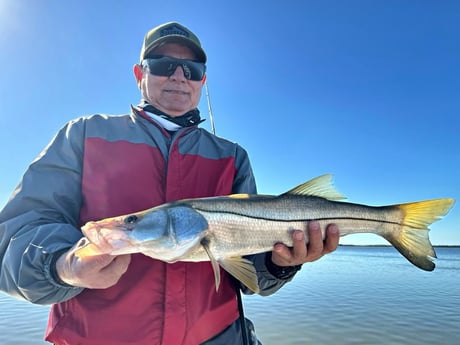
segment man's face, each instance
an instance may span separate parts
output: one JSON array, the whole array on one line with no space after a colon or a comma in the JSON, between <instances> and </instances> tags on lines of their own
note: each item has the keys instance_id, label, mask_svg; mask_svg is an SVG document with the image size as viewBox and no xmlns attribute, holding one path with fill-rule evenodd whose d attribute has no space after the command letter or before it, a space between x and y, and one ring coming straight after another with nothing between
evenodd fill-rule
<instances>
[{"instance_id":1,"label":"man's face","mask_svg":"<svg viewBox=\"0 0 460 345\"><path fill-rule=\"evenodd\" d=\"M135 65L135 75L143 98L149 103L165 113L172 116L179 116L197 107L201 96L202 81L187 80L182 69L179 65L170 77L162 76L157 76L150 73L148 69L142 69L142 66ZM185 46L174 43L167 43L153 50L152 55L159 55L172 57L182 59L195 59L195 55L191 49Z\"/></svg>"}]
</instances>

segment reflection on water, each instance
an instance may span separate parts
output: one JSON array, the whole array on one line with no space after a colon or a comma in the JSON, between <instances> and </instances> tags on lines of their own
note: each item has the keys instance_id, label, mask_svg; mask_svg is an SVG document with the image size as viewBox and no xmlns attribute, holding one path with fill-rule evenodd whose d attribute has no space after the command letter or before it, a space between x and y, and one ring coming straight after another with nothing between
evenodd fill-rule
<instances>
[{"instance_id":1,"label":"reflection on water","mask_svg":"<svg viewBox=\"0 0 460 345\"><path fill-rule=\"evenodd\" d=\"M303 344L326 345L379 345L383 344L414 345L437 344L458 345L460 337L460 248L438 248L437 268L432 272L425 272L414 267L391 247L340 247L336 252L311 265L305 265L293 281L276 294L270 297L244 296L246 314L255 322L257 332L264 345L297 345ZM47 318L48 307L34 306L0 294L0 345L40 345L47 344L42 340Z\"/></svg>"}]
</instances>

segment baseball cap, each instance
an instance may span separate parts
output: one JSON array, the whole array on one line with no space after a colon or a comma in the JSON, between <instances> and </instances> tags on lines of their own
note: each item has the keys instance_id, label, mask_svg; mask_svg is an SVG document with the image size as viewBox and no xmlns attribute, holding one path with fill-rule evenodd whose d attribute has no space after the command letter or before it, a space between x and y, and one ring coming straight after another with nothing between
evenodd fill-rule
<instances>
[{"instance_id":1,"label":"baseball cap","mask_svg":"<svg viewBox=\"0 0 460 345\"><path fill-rule=\"evenodd\" d=\"M140 61L147 57L150 52L161 44L166 42L171 43L177 43L185 45L192 49L192 50L196 55L197 59L201 62L206 62L206 55L197 36L186 27L176 22L168 22L151 29L145 36L140 55Z\"/></svg>"}]
</instances>

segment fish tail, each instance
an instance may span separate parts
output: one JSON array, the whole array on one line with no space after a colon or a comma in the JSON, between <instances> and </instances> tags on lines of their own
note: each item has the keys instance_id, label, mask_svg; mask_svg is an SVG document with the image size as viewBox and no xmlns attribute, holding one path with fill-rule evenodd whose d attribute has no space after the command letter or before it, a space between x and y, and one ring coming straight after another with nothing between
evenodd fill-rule
<instances>
[{"instance_id":1,"label":"fish tail","mask_svg":"<svg viewBox=\"0 0 460 345\"><path fill-rule=\"evenodd\" d=\"M399 231L389 232L383 235L398 251L412 263L423 270L430 271L434 270L435 266L433 260L437 257L428 235L429 230L428 226L432 223L438 220L448 212L454 203L454 199L448 198L444 198L397 205L394 205L403 212L404 217L402 221L402 227Z\"/></svg>"}]
</instances>

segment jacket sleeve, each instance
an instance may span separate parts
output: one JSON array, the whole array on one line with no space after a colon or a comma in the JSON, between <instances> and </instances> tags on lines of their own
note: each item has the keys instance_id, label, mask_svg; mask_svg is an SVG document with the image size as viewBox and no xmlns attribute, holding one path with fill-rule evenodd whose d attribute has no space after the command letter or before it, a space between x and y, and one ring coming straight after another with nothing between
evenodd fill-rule
<instances>
[{"instance_id":1,"label":"jacket sleeve","mask_svg":"<svg viewBox=\"0 0 460 345\"><path fill-rule=\"evenodd\" d=\"M267 296L272 294L279 290L283 285L292 280L293 275L286 279L280 279L271 274L268 270L266 265L267 255L272 255L269 253L263 253L254 255L246 256L246 258L252 261L256 269L260 291L259 294L263 296ZM233 193L241 193L256 194L257 190L254 176L247 152L239 146L236 158L237 170L237 174L234 180L233 189ZM244 294L252 294L252 291L243 285L241 287Z\"/></svg>"},{"instance_id":2,"label":"jacket sleeve","mask_svg":"<svg viewBox=\"0 0 460 345\"><path fill-rule=\"evenodd\" d=\"M28 168L19 184L0 214L0 289L13 296L38 304L50 304L66 300L80 293L83 289L66 285L59 280L55 272L55 261L62 252L70 247L83 236L79 228L79 215L81 203L81 176L84 136L83 120L77 120L66 125Z\"/></svg>"}]
</instances>

